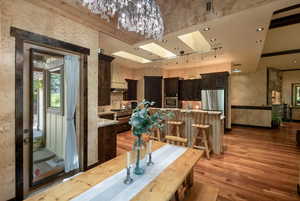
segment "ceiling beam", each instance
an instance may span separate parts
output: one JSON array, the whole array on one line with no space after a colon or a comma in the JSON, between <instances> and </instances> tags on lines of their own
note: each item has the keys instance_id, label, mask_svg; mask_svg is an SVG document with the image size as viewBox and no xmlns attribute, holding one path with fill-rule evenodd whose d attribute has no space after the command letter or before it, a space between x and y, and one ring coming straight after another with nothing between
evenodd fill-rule
<instances>
[{"instance_id":1,"label":"ceiling beam","mask_svg":"<svg viewBox=\"0 0 300 201\"><path fill-rule=\"evenodd\" d=\"M269 28L271 29L276 28L277 28L281 27L295 24L300 23L300 14L295 14L293 15L288 16L280 18L279 18L272 20Z\"/></svg>"},{"instance_id":2,"label":"ceiling beam","mask_svg":"<svg viewBox=\"0 0 300 201\"><path fill-rule=\"evenodd\" d=\"M274 12L273 14L277 14L285 12L299 8L300 8L300 4L298 4L288 7L280 9Z\"/></svg>"},{"instance_id":3,"label":"ceiling beam","mask_svg":"<svg viewBox=\"0 0 300 201\"><path fill-rule=\"evenodd\" d=\"M101 19L99 15L96 15L92 13L86 8L77 2L72 0L24 0L42 8L46 9L50 11L79 23L97 31L101 32L110 36L117 39L129 44L134 44L144 39L142 37L135 33L117 29L116 23L112 22L108 22L105 20Z\"/></svg>"},{"instance_id":4,"label":"ceiling beam","mask_svg":"<svg viewBox=\"0 0 300 201\"><path fill-rule=\"evenodd\" d=\"M293 50L278 51L279 52L265 53L260 56L262 57L266 57L279 56L283 55L296 54L300 53L300 49L291 49Z\"/></svg>"}]
</instances>

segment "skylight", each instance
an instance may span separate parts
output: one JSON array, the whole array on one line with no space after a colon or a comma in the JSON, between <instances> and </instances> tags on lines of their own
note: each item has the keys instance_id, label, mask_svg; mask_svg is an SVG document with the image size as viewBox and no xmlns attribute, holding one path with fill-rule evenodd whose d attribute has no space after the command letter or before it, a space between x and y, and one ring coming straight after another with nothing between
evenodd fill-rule
<instances>
[{"instance_id":1,"label":"skylight","mask_svg":"<svg viewBox=\"0 0 300 201\"><path fill-rule=\"evenodd\" d=\"M114 53L113 54L113 55L127 59L137 62L142 63L148 63L152 61L149 60L136 55L123 51L119 51Z\"/></svg>"},{"instance_id":2,"label":"skylight","mask_svg":"<svg viewBox=\"0 0 300 201\"><path fill-rule=\"evenodd\" d=\"M178 36L179 39L183 42L189 47L195 51L207 52L211 50L211 47L207 40L204 37L199 31L194 31L196 32L193 32Z\"/></svg>"},{"instance_id":3,"label":"skylight","mask_svg":"<svg viewBox=\"0 0 300 201\"><path fill-rule=\"evenodd\" d=\"M163 58L169 58L176 57L176 55L168 50L162 47L157 44L152 42L153 43L151 43L144 45L140 46L140 48L150 52Z\"/></svg>"}]
</instances>

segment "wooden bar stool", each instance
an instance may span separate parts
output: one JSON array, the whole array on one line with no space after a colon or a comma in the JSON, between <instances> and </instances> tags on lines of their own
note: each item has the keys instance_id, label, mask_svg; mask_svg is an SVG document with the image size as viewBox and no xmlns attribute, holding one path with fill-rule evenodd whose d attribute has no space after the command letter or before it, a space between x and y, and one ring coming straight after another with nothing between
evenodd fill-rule
<instances>
[{"instance_id":1,"label":"wooden bar stool","mask_svg":"<svg viewBox=\"0 0 300 201\"><path fill-rule=\"evenodd\" d=\"M193 148L205 150L207 159L210 159L210 154L211 148L210 150L209 136L209 132L211 127L212 126L208 124L208 112L204 112L200 111L202 112L196 112L194 113L194 117L195 123L191 125L198 130L197 134L194 136L193 141Z\"/></svg>"},{"instance_id":2,"label":"wooden bar stool","mask_svg":"<svg viewBox=\"0 0 300 201\"><path fill-rule=\"evenodd\" d=\"M174 117L171 121L167 121L167 124L170 129L168 129L168 133L165 137L167 143L177 145L183 146L187 146L188 141L187 138L183 137L182 136L181 129L182 131L182 126L184 125L184 121L182 119L182 114L180 110L171 110L168 112L173 112L175 116ZM174 134L176 135L171 135Z\"/></svg>"}]
</instances>

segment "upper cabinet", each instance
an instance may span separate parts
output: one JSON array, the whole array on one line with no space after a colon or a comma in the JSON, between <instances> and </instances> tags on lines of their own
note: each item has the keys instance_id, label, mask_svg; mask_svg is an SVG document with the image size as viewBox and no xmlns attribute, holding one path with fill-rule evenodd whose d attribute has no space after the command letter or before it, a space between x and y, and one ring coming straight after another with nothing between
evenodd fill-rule
<instances>
[{"instance_id":1,"label":"upper cabinet","mask_svg":"<svg viewBox=\"0 0 300 201\"><path fill-rule=\"evenodd\" d=\"M124 91L124 100L129 100L127 101L133 100L137 100L137 83L138 81L136 80L126 79L128 89L125 93Z\"/></svg>"},{"instance_id":2,"label":"upper cabinet","mask_svg":"<svg viewBox=\"0 0 300 201\"><path fill-rule=\"evenodd\" d=\"M192 80L180 80L179 84L180 92L180 100L189 101L201 101L201 88L202 90L201 83L201 79L194 79Z\"/></svg>"},{"instance_id":3,"label":"upper cabinet","mask_svg":"<svg viewBox=\"0 0 300 201\"><path fill-rule=\"evenodd\" d=\"M165 97L178 97L179 95L179 82L180 78L179 77L176 77L172 78L165 78L164 81L164 87Z\"/></svg>"},{"instance_id":4,"label":"upper cabinet","mask_svg":"<svg viewBox=\"0 0 300 201\"><path fill-rule=\"evenodd\" d=\"M218 73L215 73L201 74L202 80L202 89L207 90L208 90L227 89L228 85L228 79L229 73L227 72L222 72Z\"/></svg>"},{"instance_id":5,"label":"upper cabinet","mask_svg":"<svg viewBox=\"0 0 300 201\"><path fill-rule=\"evenodd\" d=\"M100 54L98 56L99 63L98 61L98 106L101 106L110 105L111 99L110 101L111 87L111 62L112 62L114 58L106 55Z\"/></svg>"}]
</instances>

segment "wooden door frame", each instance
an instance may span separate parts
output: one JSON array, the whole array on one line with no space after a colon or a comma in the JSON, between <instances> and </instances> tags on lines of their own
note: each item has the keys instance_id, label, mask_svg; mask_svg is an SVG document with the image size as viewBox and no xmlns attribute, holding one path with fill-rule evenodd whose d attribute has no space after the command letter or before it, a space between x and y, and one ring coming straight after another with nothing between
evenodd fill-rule
<instances>
[{"instance_id":1,"label":"wooden door frame","mask_svg":"<svg viewBox=\"0 0 300 201\"><path fill-rule=\"evenodd\" d=\"M81 63L80 75L81 74L80 94L83 97L81 103L82 107L81 112L82 121L83 147L83 171L87 170L87 154L88 146L87 142L88 112L88 90L87 86L88 80L87 72L88 64L88 57L90 54L90 49L69 43L45 36L20 29L15 27L10 27L10 35L15 38L15 191L15 200L23 200L24 196L23 187L24 180L23 175L23 128L23 119L24 105L23 101L24 91L23 80L24 58L24 44L26 43L38 45L40 46L67 52L71 52L80 56L82 60Z\"/></svg>"}]
</instances>

